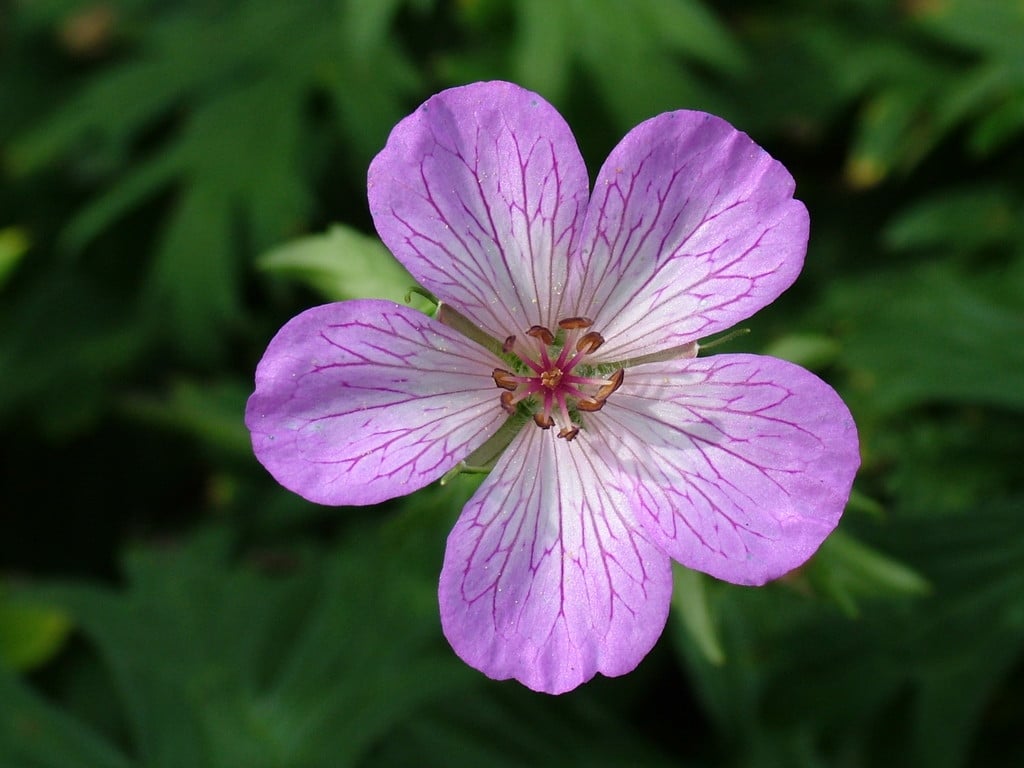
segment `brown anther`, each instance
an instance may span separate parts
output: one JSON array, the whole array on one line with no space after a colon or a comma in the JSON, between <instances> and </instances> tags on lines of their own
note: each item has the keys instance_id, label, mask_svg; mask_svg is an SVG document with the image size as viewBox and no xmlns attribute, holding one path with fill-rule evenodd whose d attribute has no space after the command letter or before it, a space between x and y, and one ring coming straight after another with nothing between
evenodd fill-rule
<instances>
[{"instance_id":1,"label":"brown anther","mask_svg":"<svg viewBox=\"0 0 1024 768\"><path fill-rule=\"evenodd\" d=\"M496 385L500 388L513 391L517 388L517 384L514 380L512 372L507 371L499 368L495 368L492 373L492 377Z\"/></svg>"},{"instance_id":2,"label":"brown anther","mask_svg":"<svg viewBox=\"0 0 1024 768\"><path fill-rule=\"evenodd\" d=\"M541 373L540 377L542 385L552 390L558 387L563 376L562 370L557 368L553 368Z\"/></svg>"},{"instance_id":3,"label":"brown anther","mask_svg":"<svg viewBox=\"0 0 1024 768\"><path fill-rule=\"evenodd\" d=\"M564 318L558 322L559 327L567 330L588 328L594 323L591 319L579 316L575 317Z\"/></svg>"},{"instance_id":4,"label":"brown anther","mask_svg":"<svg viewBox=\"0 0 1024 768\"><path fill-rule=\"evenodd\" d=\"M536 338L542 341L545 345L550 346L554 341L554 336L550 330L545 327L537 325L533 325L525 332L530 336Z\"/></svg>"},{"instance_id":5,"label":"brown anther","mask_svg":"<svg viewBox=\"0 0 1024 768\"><path fill-rule=\"evenodd\" d=\"M593 352L601 346L605 341L602 335L594 331L587 333L579 339L576 345L577 352L588 354Z\"/></svg>"},{"instance_id":6,"label":"brown anther","mask_svg":"<svg viewBox=\"0 0 1024 768\"><path fill-rule=\"evenodd\" d=\"M579 428L575 426L567 428L561 429L558 434L558 437L563 438L568 442L570 442L577 436L579 432Z\"/></svg>"},{"instance_id":7,"label":"brown anther","mask_svg":"<svg viewBox=\"0 0 1024 768\"><path fill-rule=\"evenodd\" d=\"M510 334L504 341L502 345L502 349L503 353L507 354L513 351L516 339L516 336Z\"/></svg>"},{"instance_id":8,"label":"brown anther","mask_svg":"<svg viewBox=\"0 0 1024 768\"><path fill-rule=\"evenodd\" d=\"M582 399L577 402L577 408L581 411L592 412L599 411L605 403L605 399L591 398Z\"/></svg>"},{"instance_id":9,"label":"brown anther","mask_svg":"<svg viewBox=\"0 0 1024 768\"><path fill-rule=\"evenodd\" d=\"M624 379L624 369L620 368L612 374L607 383L601 387L596 394L594 398L601 400L605 400L620 387Z\"/></svg>"},{"instance_id":10,"label":"brown anther","mask_svg":"<svg viewBox=\"0 0 1024 768\"><path fill-rule=\"evenodd\" d=\"M546 416L540 412L536 412L533 416L536 425L542 429L546 430L551 428L554 424L554 423L550 416Z\"/></svg>"},{"instance_id":11,"label":"brown anther","mask_svg":"<svg viewBox=\"0 0 1024 768\"><path fill-rule=\"evenodd\" d=\"M504 410L511 415L516 414L516 407L514 401L514 397L512 392L506 391L501 393L500 400L501 405Z\"/></svg>"}]
</instances>

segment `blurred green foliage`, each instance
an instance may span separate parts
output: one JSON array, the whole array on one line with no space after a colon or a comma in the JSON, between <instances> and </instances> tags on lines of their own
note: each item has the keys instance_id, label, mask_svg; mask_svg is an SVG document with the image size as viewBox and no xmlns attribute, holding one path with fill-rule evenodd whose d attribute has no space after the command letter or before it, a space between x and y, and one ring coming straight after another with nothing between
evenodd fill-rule
<instances>
[{"instance_id":1,"label":"blurred green foliage","mask_svg":"<svg viewBox=\"0 0 1024 768\"><path fill-rule=\"evenodd\" d=\"M1024 765L1024 469L1019 436L1024 427L1024 4L1007 0L738 0L456 0L179 0L16 0L0 7L0 429L0 766L20 767L507 765L958 766ZM451 84L505 78L540 91L568 117L591 169L635 122L669 109L696 108L721 113L791 168L813 219L807 266L797 287L749 323L753 332L729 346L777 354L817 370L843 393L861 429L864 466L841 530L808 566L766 589L743 589L680 572L668 636L634 674L553 699L485 679L456 660L440 635L435 592L446 532L472 487L466 478L369 511L313 508L277 487L253 460L240 416L262 348L285 319L317 301L368 294L402 301L410 281L374 239L365 200L365 169L394 123L431 93Z\"/></svg>"}]
</instances>

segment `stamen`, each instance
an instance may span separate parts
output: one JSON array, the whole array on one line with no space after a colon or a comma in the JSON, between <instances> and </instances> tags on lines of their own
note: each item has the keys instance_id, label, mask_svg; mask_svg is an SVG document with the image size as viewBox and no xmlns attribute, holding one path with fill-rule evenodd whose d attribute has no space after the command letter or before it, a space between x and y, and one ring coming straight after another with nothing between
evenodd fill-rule
<instances>
[{"instance_id":1,"label":"stamen","mask_svg":"<svg viewBox=\"0 0 1024 768\"><path fill-rule=\"evenodd\" d=\"M592 331L587 333L579 339L576 345L577 352L583 354L589 354L597 350L604 342L603 336L595 331Z\"/></svg>"},{"instance_id":2,"label":"stamen","mask_svg":"<svg viewBox=\"0 0 1024 768\"><path fill-rule=\"evenodd\" d=\"M624 379L624 369L620 368L612 374L607 384L601 387L595 395L596 398L602 400L606 399L620 387Z\"/></svg>"},{"instance_id":3,"label":"stamen","mask_svg":"<svg viewBox=\"0 0 1024 768\"><path fill-rule=\"evenodd\" d=\"M569 383L568 385L563 385L563 390L565 394L579 400L585 400L592 399L590 395Z\"/></svg>"},{"instance_id":4,"label":"stamen","mask_svg":"<svg viewBox=\"0 0 1024 768\"><path fill-rule=\"evenodd\" d=\"M543 401L543 407L541 412L545 421L554 424L551 414L553 403L553 396L551 390L544 390Z\"/></svg>"},{"instance_id":5,"label":"stamen","mask_svg":"<svg viewBox=\"0 0 1024 768\"><path fill-rule=\"evenodd\" d=\"M533 325L526 333L530 336L539 339L546 346L550 346L554 341L554 336L550 330L545 327L537 325Z\"/></svg>"},{"instance_id":6,"label":"stamen","mask_svg":"<svg viewBox=\"0 0 1024 768\"><path fill-rule=\"evenodd\" d=\"M577 316L562 319L558 323L559 327L566 330L580 329L587 328L593 325L593 321L586 317Z\"/></svg>"},{"instance_id":7,"label":"stamen","mask_svg":"<svg viewBox=\"0 0 1024 768\"><path fill-rule=\"evenodd\" d=\"M556 427L558 437L571 442L587 424L581 418L582 414L601 411L607 399L623 384L624 372L621 368L607 376L597 375L589 367L582 370L586 375L575 373L576 366L605 343L604 337L596 331L588 330L594 323L587 317L574 316L558 320L558 336L545 326L535 325L526 330L526 335L538 341L536 345L524 344L514 335L509 335L500 346L503 354L517 356L514 370L495 368L491 372L495 386L501 389L500 405L509 415L516 415L519 402L529 403L533 421L538 428L546 430Z\"/></svg>"},{"instance_id":8,"label":"stamen","mask_svg":"<svg viewBox=\"0 0 1024 768\"><path fill-rule=\"evenodd\" d=\"M516 413L516 409L515 405L516 401L512 392L511 391L501 392L500 401L502 407L508 414L513 415Z\"/></svg>"},{"instance_id":9,"label":"stamen","mask_svg":"<svg viewBox=\"0 0 1024 768\"><path fill-rule=\"evenodd\" d=\"M496 385L500 388L513 391L517 388L518 384L514 375L510 372L499 368L495 368L492 373L492 377Z\"/></svg>"},{"instance_id":10,"label":"stamen","mask_svg":"<svg viewBox=\"0 0 1024 768\"><path fill-rule=\"evenodd\" d=\"M564 424L563 431L573 425L566 401L564 395L559 394L557 397L557 402L559 407L562 424Z\"/></svg>"}]
</instances>

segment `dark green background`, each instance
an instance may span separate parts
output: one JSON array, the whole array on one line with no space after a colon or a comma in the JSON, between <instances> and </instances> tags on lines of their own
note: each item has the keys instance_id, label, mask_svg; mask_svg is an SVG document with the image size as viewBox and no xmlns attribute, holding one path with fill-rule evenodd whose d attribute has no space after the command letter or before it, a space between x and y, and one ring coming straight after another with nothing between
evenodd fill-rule
<instances>
[{"instance_id":1,"label":"dark green background","mask_svg":"<svg viewBox=\"0 0 1024 768\"><path fill-rule=\"evenodd\" d=\"M1024 460L1024 5L1013 0L707 0L122 0L11 0L0 6L0 767L5 768L165 768L580 765L928 768L1024 764ZM404 293L403 276L389 273L366 210L365 168L395 122L443 87L493 77L513 80L549 98L572 124L592 173L628 128L661 111L692 107L722 114L791 169L813 221L807 265L795 288L746 324L753 331L725 348L779 354L814 369L844 394L862 433L863 466L839 532L807 567L768 587L748 590L680 572L669 629L638 671L554 698L488 680L459 662L440 635L435 592L446 533L472 487L467 479L368 510L315 508L276 486L251 455L241 414L263 346L288 317L324 299Z\"/></svg>"}]
</instances>

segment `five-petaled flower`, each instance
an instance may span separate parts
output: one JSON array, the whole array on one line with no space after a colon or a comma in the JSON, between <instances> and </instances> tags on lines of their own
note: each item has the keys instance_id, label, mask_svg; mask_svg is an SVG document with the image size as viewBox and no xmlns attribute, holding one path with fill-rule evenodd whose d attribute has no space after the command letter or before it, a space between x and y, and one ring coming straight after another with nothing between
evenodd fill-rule
<instances>
[{"instance_id":1,"label":"five-petaled flower","mask_svg":"<svg viewBox=\"0 0 1024 768\"><path fill-rule=\"evenodd\" d=\"M656 642L667 620L672 584L671 559L729 582L759 585L805 563L839 521L859 462L856 429L846 406L827 384L798 366L770 357L736 353L697 358L697 340L728 328L773 301L792 284L803 266L809 219L786 169L742 133L713 115L691 111L665 113L635 127L610 154L590 192L585 165L569 127L549 103L514 84L493 81L443 91L398 124L368 171L369 207L380 237L412 275L442 302L437 319L389 301L357 300L316 307L291 320L272 340L260 365L246 415L257 457L282 484L316 503L369 505L419 489L503 439L508 445L459 518L449 537L438 589L443 632L462 659L495 679L515 678L536 691L566 692L598 674L621 675L633 669Z\"/></svg>"}]
</instances>

